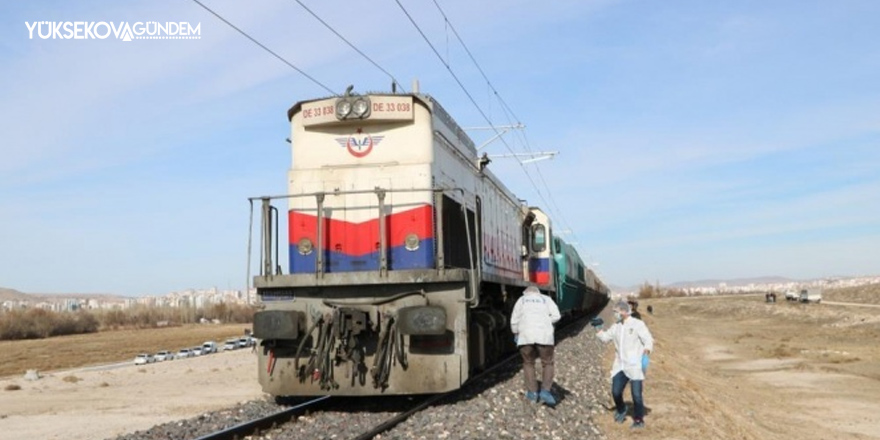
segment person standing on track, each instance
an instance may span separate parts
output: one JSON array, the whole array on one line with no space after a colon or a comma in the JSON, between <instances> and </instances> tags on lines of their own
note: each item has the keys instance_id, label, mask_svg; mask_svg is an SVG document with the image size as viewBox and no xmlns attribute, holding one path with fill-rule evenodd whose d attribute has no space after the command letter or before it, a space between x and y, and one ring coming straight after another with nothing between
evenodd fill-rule
<instances>
[{"instance_id":1,"label":"person standing on track","mask_svg":"<svg viewBox=\"0 0 880 440\"><path fill-rule=\"evenodd\" d=\"M597 327L597 336L603 342L614 342L616 353L611 373L612 381L612 395L616 406L615 421L622 424L626 419L627 408L623 399L623 392L627 383L631 381L631 390L634 407L632 428L644 428L645 424L644 419L645 411L642 393L645 374L643 363L643 357L651 353L653 349L653 338L649 330L643 321L631 317L631 305L624 301L620 301L613 307L616 323L606 330Z\"/></svg>"},{"instance_id":2,"label":"person standing on track","mask_svg":"<svg viewBox=\"0 0 880 440\"><path fill-rule=\"evenodd\" d=\"M542 294L537 287L529 286L524 290L523 294L517 301L514 307L511 318L511 328L516 343L523 359L523 367L526 390L526 398L531 401L539 401L550 406L556 405L556 401L551 392L554 375L554 325L561 317L559 309L553 300L547 296ZM535 362L539 356L541 360L542 372L541 390L539 392L536 375Z\"/></svg>"}]
</instances>

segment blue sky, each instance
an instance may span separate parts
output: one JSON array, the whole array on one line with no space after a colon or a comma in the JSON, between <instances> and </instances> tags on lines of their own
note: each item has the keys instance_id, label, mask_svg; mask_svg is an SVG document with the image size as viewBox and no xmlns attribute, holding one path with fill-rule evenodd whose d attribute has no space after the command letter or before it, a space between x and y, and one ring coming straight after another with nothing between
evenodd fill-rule
<instances>
[{"instance_id":1,"label":"blue sky","mask_svg":"<svg viewBox=\"0 0 880 440\"><path fill-rule=\"evenodd\" d=\"M801 278L880 273L880 50L880 3L873 1L552 1L438 1L501 97L527 129L505 135L512 150L559 151L557 158L521 166L511 159L493 160L492 168L518 196L536 205L549 205L558 225L607 282L616 285L772 275ZM245 282L249 196L283 193L289 164L287 110L295 101L328 95L325 90L278 61L191 1L115 1L17 2L2 6L0 18L0 286L33 293L98 292L139 295L202 287L241 288ZM487 124L395 2L302 1L408 87L418 77L422 91L437 97L463 127ZM336 92L353 83L356 91L390 90L390 78L359 56L292 0L246 2L205 0L211 8ZM30 40L25 21L167 21L200 23L200 40ZM498 125L510 121L431 0L401 0L485 113ZM497 141L486 149L491 154L510 153ZM484 132L472 133L478 143L489 136Z\"/></svg>"}]
</instances>

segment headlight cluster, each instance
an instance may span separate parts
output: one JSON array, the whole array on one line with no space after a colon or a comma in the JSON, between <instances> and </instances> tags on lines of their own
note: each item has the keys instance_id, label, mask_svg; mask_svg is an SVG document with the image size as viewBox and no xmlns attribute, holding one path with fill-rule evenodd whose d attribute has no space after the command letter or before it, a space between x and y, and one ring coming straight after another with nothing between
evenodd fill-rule
<instances>
[{"instance_id":1,"label":"headlight cluster","mask_svg":"<svg viewBox=\"0 0 880 440\"><path fill-rule=\"evenodd\" d=\"M303 237L298 241L297 248L298 252L302 255L309 255L313 249L313 245L312 241L308 238Z\"/></svg>"},{"instance_id":2,"label":"headlight cluster","mask_svg":"<svg viewBox=\"0 0 880 440\"><path fill-rule=\"evenodd\" d=\"M420 245L420 240L417 234L413 233L409 233L405 238L405 242L404 244L406 249L410 251L414 251L418 249Z\"/></svg>"},{"instance_id":3,"label":"headlight cluster","mask_svg":"<svg viewBox=\"0 0 880 440\"><path fill-rule=\"evenodd\" d=\"M371 104L368 97L360 96L350 96L337 99L335 106L337 119L341 120L350 119L364 119L370 116L371 110Z\"/></svg>"}]
</instances>

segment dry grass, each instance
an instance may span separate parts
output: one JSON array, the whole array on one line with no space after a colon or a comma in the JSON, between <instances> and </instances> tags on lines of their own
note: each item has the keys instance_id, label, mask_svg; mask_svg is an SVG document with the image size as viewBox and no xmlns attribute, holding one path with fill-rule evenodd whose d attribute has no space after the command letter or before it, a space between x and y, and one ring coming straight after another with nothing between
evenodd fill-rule
<instances>
[{"instance_id":1,"label":"dry grass","mask_svg":"<svg viewBox=\"0 0 880 440\"><path fill-rule=\"evenodd\" d=\"M863 286L824 290L823 294L823 299L827 301L848 302L857 303L880 304L880 284L872 284Z\"/></svg>"},{"instance_id":2,"label":"dry grass","mask_svg":"<svg viewBox=\"0 0 880 440\"><path fill-rule=\"evenodd\" d=\"M21 390L21 386L17 384L7 384L5 388L6 391L14 391Z\"/></svg>"},{"instance_id":3,"label":"dry grass","mask_svg":"<svg viewBox=\"0 0 880 440\"><path fill-rule=\"evenodd\" d=\"M67 376L66 376L62 379L64 382L73 383L75 384L81 380L79 377L73 375L69 375Z\"/></svg>"},{"instance_id":4,"label":"dry grass","mask_svg":"<svg viewBox=\"0 0 880 440\"><path fill-rule=\"evenodd\" d=\"M769 355L778 359L781 358L786 358L795 356L796 352L786 345L783 344L778 345L770 351Z\"/></svg>"},{"instance_id":5,"label":"dry grass","mask_svg":"<svg viewBox=\"0 0 880 440\"><path fill-rule=\"evenodd\" d=\"M0 341L0 350L4 360L0 364L0 377L23 374L27 369L35 369L39 371L48 371L108 363L132 361L139 352L154 353L163 349L176 351L183 347L193 347L209 340L222 341L228 338L241 336L249 325L245 324L205 325L194 324L185 326L150 329L109 331L90 334L63 336L37 340Z\"/></svg>"},{"instance_id":6,"label":"dry grass","mask_svg":"<svg viewBox=\"0 0 880 440\"><path fill-rule=\"evenodd\" d=\"M880 309L873 308L789 303L766 304L761 296L708 298L652 299L641 306L654 305L655 314L643 316L654 336L656 353L652 357L652 371L648 377L646 402L651 409L645 431L633 432L627 426L614 423L610 412L596 419L609 440L719 439L764 440L862 439L877 437L876 396L880 394L880 349L876 343L880 335ZM840 300L844 302L867 302L869 293L867 289L856 292L863 301ZM614 351L609 346L606 365L611 366Z\"/></svg>"}]
</instances>

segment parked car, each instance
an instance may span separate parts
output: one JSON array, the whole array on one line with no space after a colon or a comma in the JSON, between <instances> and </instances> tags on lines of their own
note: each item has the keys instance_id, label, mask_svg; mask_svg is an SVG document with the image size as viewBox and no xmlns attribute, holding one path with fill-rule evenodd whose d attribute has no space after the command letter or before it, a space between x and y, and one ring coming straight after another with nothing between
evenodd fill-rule
<instances>
[{"instance_id":1,"label":"parked car","mask_svg":"<svg viewBox=\"0 0 880 440\"><path fill-rule=\"evenodd\" d=\"M197 346L190 349L193 354L193 356L200 356L203 354L201 346Z\"/></svg>"},{"instance_id":2,"label":"parked car","mask_svg":"<svg viewBox=\"0 0 880 440\"><path fill-rule=\"evenodd\" d=\"M194 356L189 348L183 348L178 352L177 357L180 358L188 358Z\"/></svg>"},{"instance_id":3,"label":"parked car","mask_svg":"<svg viewBox=\"0 0 880 440\"><path fill-rule=\"evenodd\" d=\"M173 360L174 358L174 353L171 352L166 350L162 350L162 351L157 352L155 356L155 361L160 362L168 360Z\"/></svg>"},{"instance_id":4,"label":"parked car","mask_svg":"<svg viewBox=\"0 0 880 440\"><path fill-rule=\"evenodd\" d=\"M238 344L239 348L244 348L248 347L252 345L250 337L243 337L238 340Z\"/></svg>"},{"instance_id":5,"label":"parked car","mask_svg":"<svg viewBox=\"0 0 880 440\"><path fill-rule=\"evenodd\" d=\"M218 351L218 347L216 343L213 341L206 341L202 346L202 354L208 354L215 353Z\"/></svg>"},{"instance_id":6,"label":"parked car","mask_svg":"<svg viewBox=\"0 0 880 440\"><path fill-rule=\"evenodd\" d=\"M135 366L136 365L142 365L151 363L155 362L155 358L150 354L144 353L142 353L137 355L134 361Z\"/></svg>"},{"instance_id":7,"label":"parked car","mask_svg":"<svg viewBox=\"0 0 880 440\"><path fill-rule=\"evenodd\" d=\"M238 348L238 341L234 339L230 339L226 341L224 345L223 350L226 351L234 350Z\"/></svg>"},{"instance_id":8,"label":"parked car","mask_svg":"<svg viewBox=\"0 0 880 440\"><path fill-rule=\"evenodd\" d=\"M803 303L809 303L811 302L820 303L822 298L822 290L820 289L810 288L812 289L802 289L799 297L799 301Z\"/></svg>"}]
</instances>

